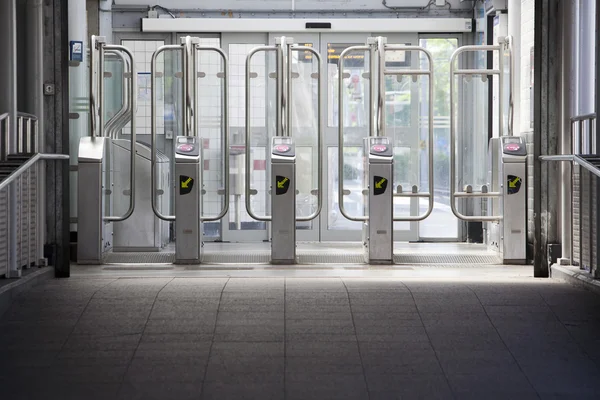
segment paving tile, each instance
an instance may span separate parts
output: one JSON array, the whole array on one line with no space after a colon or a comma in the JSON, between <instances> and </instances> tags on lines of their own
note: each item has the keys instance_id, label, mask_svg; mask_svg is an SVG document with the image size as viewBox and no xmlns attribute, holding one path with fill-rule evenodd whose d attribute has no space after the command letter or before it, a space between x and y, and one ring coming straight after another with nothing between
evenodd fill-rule
<instances>
[{"instance_id":1,"label":"paving tile","mask_svg":"<svg viewBox=\"0 0 600 400\"><path fill-rule=\"evenodd\" d=\"M141 339L142 334L132 334L128 335L103 336L95 335L71 335L63 346L63 350L134 350L138 345Z\"/></svg>"},{"instance_id":2,"label":"paving tile","mask_svg":"<svg viewBox=\"0 0 600 400\"><path fill-rule=\"evenodd\" d=\"M451 391L444 374L382 374L378 372L366 373L368 387L370 392L394 392L405 393L408 398L420 398L414 394L424 393L428 393L431 388L434 393L447 394L451 395Z\"/></svg>"},{"instance_id":3,"label":"paving tile","mask_svg":"<svg viewBox=\"0 0 600 400\"><path fill-rule=\"evenodd\" d=\"M125 382L120 389L117 398L119 400L162 400L166 399L189 400L199 400L202 390L202 383L192 382Z\"/></svg>"},{"instance_id":4,"label":"paving tile","mask_svg":"<svg viewBox=\"0 0 600 400\"><path fill-rule=\"evenodd\" d=\"M259 320L268 319L283 320L285 315L284 310L278 311L250 312L243 312L227 311L219 310L218 316L217 323L228 321L249 320Z\"/></svg>"},{"instance_id":5,"label":"paving tile","mask_svg":"<svg viewBox=\"0 0 600 400\"><path fill-rule=\"evenodd\" d=\"M286 373L290 375L302 374L308 371L316 373L340 375L363 375L363 368L360 357L356 355L332 357L309 357L305 356L301 357L293 357L287 356L286 361Z\"/></svg>"},{"instance_id":6,"label":"paving tile","mask_svg":"<svg viewBox=\"0 0 600 400\"><path fill-rule=\"evenodd\" d=\"M55 368L48 370L46 378L53 381L62 383L66 385L76 383L121 383L127 371L127 365L78 365L73 368Z\"/></svg>"},{"instance_id":7,"label":"paving tile","mask_svg":"<svg viewBox=\"0 0 600 400\"><path fill-rule=\"evenodd\" d=\"M349 393L366 390L366 385L363 374L326 374L316 371L307 371L301 372L294 371L286 373L286 391L289 393L296 393L301 392L307 389L319 391L332 391L339 390L340 392Z\"/></svg>"},{"instance_id":8,"label":"paving tile","mask_svg":"<svg viewBox=\"0 0 600 400\"><path fill-rule=\"evenodd\" d=\"M134 358L130 365L124 378L124 382L133 383L147 382L152 383L160 382L161 383L186 382L191 383L201 383L205 374L207 361L207 358L199 358L192 360L189 359L183 360L174 359L170 362L159 362L155 360L142 359Z\"/></svg>"},{"instance_id":9,"label":"paving tile","mask_svg":"<svg viewBox=\"0 0 600 400\"><path fill-rule=\"evenodd\" d=\"M144 360L150 362L180 362L184 363L189 362L195 362L198 360L204 360L208 359L211 343L205 342L201 344L181 344L176 348L172 346L167 346L163 348L158 348L153 346L149 348L146 344L140 344L140 346L135 352L135 356L134 360Z\"/></svg>"},{"instance_id":10,"label":"paving tile","mask_svg":"<svg viewBox=\"0 0 600 400\"><path fill-rule=\"evenodd\" d=\"M17 350L9 348L0 348L0 376L5 375L10 375L13 368L28 367L26 368L46 367L50 367L54 362L59 352L59 349L53 350L29 350L21 349Z\"/></svg>"},{"instance_id":11,"label":"paving tile","mask_svg":"<svg viewBox=\"0 0 600 400\"><path fill-rule=\"evenodd\" d=\"M108 319L89 318L87 319L81 319L74 328L73 334L80 335L90 335L115 336L129 334L138 334L142 333L146 325L147 319L127 319L129 318L114 319L106 318Z\"/></svg>"},{"instance_id":12,"label":"paving tile","mask_svg":"<svg viewBox=\"0 0 600 400\"><path fill-rule=\"evenodd\" d=\"M301 309L298 311L286 310L285 315L286 320L297 319L319 319L334 320L332 319L341 320L347 320L352 321L352 315L349 307L347 308L336 309L316 310L308 310L304 311Z\"/></svg>"},{"instance_id":13,"label":"paving tile","mask_svg":"<svg viewBox=\"0 0 600 400\"><path fill-rule=\"evenodd\" d=\"M286 338L285 336L286 343L295 342L356 342L357 340L356 335L352 334L319 334L297 333L286 333Z\"/></svg>"},{"instance_id":14,"label":"paving tile","mask_svg":"<svg viewBox=\"0 0 600 400\"><path fill-rule=\"evenodd\" d=\"M80 366L94 366L98 365L115 366L127 366L130 362L134 354L134 350L106 350L73 349L69 350L62 350L57 356L53 365L58 368L76 368Z\"/></svg>"},{"instance_id":15,"label":"paving tile","mask_svg":"<svg viewBox=\"0 0 600 400\"><path fill-rule=\"evenodd\" d=\"M281 400L284 396L284 388L283 379L279 382L267 382L261 381L259 375L256 380L241 382L219 382L205 381L201 399L204 400L276 400Z\"/></svg>"},{"instance_id":16,"label":"paving tile","mask_svg":"<svg viewBox=\"0 0 600 400\"><path fill-rule=\"evenodd\" d=\"M358 344L356 341L344 342L308 342L295 341L291 342L287 342L285 346L286 357L319 357L335 359L336 358L348 358L360 360Z\"/></svg>"},{"instance_id":17,"label":"paving tile","mask_svg":"<svg viewBox=\"0 0 600 400\"><path fill-rule=\"evenodd\" d=\"M365 389L355 390L340 388L334 390L328 389L314 389L309 386L301 389L295 387L294 390L286 390L286 394L285 398L288 400L304 400L308 399L315 400L366 400L370 399L369 392Z\"/></svg>"},{"instance_id":18,"label":"paving tile","mask_svg":"<svg viewBox=\"0 0 600 400\"><path fill-rule=\"evenodd\" d=\"M69 383L68 385L50 382L39 386L33 385L26 387L22 387L19 391L22 397L14 395L7 397L11 399L32 399L59 400L57 399L72 400L88 399L95 400L104 400L117 398L117 394L121 383Z\"/></svg>"},{"instance_id":19,"label":"paving tile","mask_svg":"<svg viewBox=\"0 0 600 400\"><path fill-rule=\"evenodd\" d=\"M506 348L504 343L495 331L490 330L488 334L465 334L450 336L448 336L442 333L436 334L429 334L429 337L434 348L437 351L452 349L456 349L465 351L476 350L502 350Z\"/></svg>"},{"instance_id":20,"label":"paving tile","mask_svg":"<svg viewBox=\"0 0 600 400\"><path fill-rule=\"evenodd\" d=\"M467 352L453 349L446 350L440 350L436 351L437 357L444 371L449 374L476 374L480 373L485 374L513 372L520 368L512 355L508 350L472 350Z\"/></svg>"},{"instance_id":21,"label":"paving tile","mask_svg":"<svg viewBox=\"0 0 600 400\"><path fill-rule=\"evenodd\" d=\"M363 323L368 324L378 323L377 324L393 323L404 324L410 324L410 321L416 321L421 325L421 316L416 312L382 312L378 311L372 312L362 312L353 310L352 314L354 322L357 324Z\"/></svg>"},{"instance_id":22,"label":"paving tile","mask_svg":"<svg viewBox=\"0 0 600 400\"><path fill-rule=\"evenodd\" d=\"M145 325L144 334L173 333L181 333L190 334L196 333L213 334L215 327L216 315L209 314L205 317L200 317L193 319L151 319L147 321L147 325Z\"/></svg>"},{"instance_id":23,"label":"paving tile","mask_svg":"<svg viewBox=\"0 0 600 400\"><path fill-rule=\"evenodd\" d=\"M267 326L273 329L278 328L283 329L286 321L282 318L250 318L228 319L217 319L217 327L226 329L228 327L234 328L243 326L246 327L257 326L262 327Z\"/></svg>"},{"instance_id":24,"label":"paving tile","mask_svg":"<svg viewBox=\"0 0 600 400\"><path fill-rule=\"evenodd\" d=\"M213 313L216 315L219 305L218 300L210 299L206 301L177 301L168 299L170 300L157 300L153 307L149 316L150 319L178 319L203 318L210 318Z\"/></svg>"},{"instance_id":25,"label":"paving tile","mask_svg":"<svg viewBox=\"0 0 600 400\"><path fill-rule=\"evenodd\" d=\"M366 373L370 375L373 374L417 374L432 375L444 373L433 350L416 351L410 350L403 352L400 354L396 353L392 355L384 355L367 351L361 349L362 362Z\"/></svg>"},{"instance_id":26,"label":"paving tile","mask_svg":"<svg viewBox=\"0 0 600 400\"><path fill-rule=\"evenodd\" d=\"M141 338L140 347L151 348L163 348L168 349L173 348L175 349L192 347L196 346L203 347L212 341L213 337L213 333L144 333Z\"/></svg>"},{"instance_id":27,"label":"paving tile","mask_svg":"<svg viewBox=\"0 0 600 400\"><path fill-rule=\"evenodd\" d=\"M280 341L284 341L284 329L283 324L277 323L276 324L262 325L217 325L214 338L215 341L243 341L241 342L252 341L265 342Z\"/></svg>"},{"instance_id":28,"label":"paving tile","mask_svg":"<svg viewBox=\"0 0 600 400\"><path fill-rule=\"evenodd\" d=\"M342 320L312 319L291 319L286 321L285 329L288 334L317 334L352 335L355 333L354 326L351 320L346 319Z\"/></svg>"},{"instance_id":29,"label":"paving tile","mask_svg":"<svg viewBox=\"0 0 600 400\"><path fill-rule=\"evenodd\" d=\"M525 375L516 369L507 369L501 373L495 372L479 372L476 374L456 374L447 372L448 380L452 389L456 394L469 395L470 398L479 395L485 398L489 395L495 395L499 398L519 398L524 397L528 398L536 394L534 389L527 379Z\"/></svg>"},{"instance_id":30,"label":"paving tile","mask_svg":"<svg viewBox=\"0 0 600 400\"><path fill-rule=\"evenodd\" d=\"M211 354L216 356L245 357L284 357L284 346L283 342L214 342L212 348Z\"/></svg>"},{"instance_id":31,"label":"paving tile","mask_svg":"<svg viewBox=\"0 0 600 400\"><path fill-rule=\"evenodd\" d=\"M206 378L207 381L221 382L228 382L245 375L254 376L260 376L262 382L270 381L279 382L283 377L285 361L283 357L240 357L224 356L211 354L207 369Z\"/></svg>"},{"instance_id":32,"label":"paving tile","mask_svg":"<svg viewBox=\"0 0 600 400\"><path fill-rule=\"evenodd\" d=\"M363 331L357 327L357 338L360 343L367 342L380 342L384 341L393 342L408 342L412 343L417 342L422 342L429 343L430 340L424 328L420 326L402 326L404 327L399 327L393 330L379 330L375 332L367 330Z\"/></svg>"}]
</instances>

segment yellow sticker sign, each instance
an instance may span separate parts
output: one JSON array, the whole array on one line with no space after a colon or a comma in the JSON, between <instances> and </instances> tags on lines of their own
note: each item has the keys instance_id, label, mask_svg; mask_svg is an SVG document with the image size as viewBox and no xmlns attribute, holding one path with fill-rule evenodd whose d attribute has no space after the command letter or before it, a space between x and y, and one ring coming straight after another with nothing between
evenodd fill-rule
<instances>
[{"instance_id":1,"label":"yellow sticker sign","mask_svg":"<svg viewBox=\"0 0 600 400\"><path fill-rule=\"evenodd\" d=\"M290 185L290 179L287 177L277 175L276 178L276 192L275 190L276 195L281 195L286 194L288 190Z\"/></svg>"},{"instance_id":2,"label":"yellow sticker sign","mask_svg":"<svg viewBox=\"0 0 600 400\"><path fill-rule=\"evenodd\" d=\"M388 181L386 178L379 176L374 176L374 195L380 195L384 193L385 193L387 186Z\"/></svg>"},{"instance_id":3,"label":"yellow sticker sign","mask_svg":"<svg viewBox=\"0 0 600 400\"><path fill-rule=\"evenodd\" d=\"M180 186L180 195L184 195L189 194L192 190L194 182L194 179L190 177L184 175L180 175L180 180L179 178Z\"/></svg>"}]
</instances>

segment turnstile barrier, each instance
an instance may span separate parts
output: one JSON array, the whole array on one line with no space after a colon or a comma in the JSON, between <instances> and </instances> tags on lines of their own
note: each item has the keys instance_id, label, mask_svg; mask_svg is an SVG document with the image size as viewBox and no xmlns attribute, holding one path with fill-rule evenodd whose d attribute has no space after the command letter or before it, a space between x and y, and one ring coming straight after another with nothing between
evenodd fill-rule
<instances>
[{"instance_id":1,"label":"turnstile barrier","mask_svg":"<svg viewBox=\"0 0 600 400\"><path fill-rule=\"evenodd\" d=\"M132 52L124 46L107 44L104 37L91 36L90 46L90 136L81 138L78 153L78 202L79 206L77 259L79 263L97 264L102 262L102 254L113 246L112 231L112 223L126 220L133 214L135 207L135 162L136 124L135 113L137 102L137 87L135 79L130 81L127 103L118 113L120 118L129 110L131 125L129 192L129 204L126 212L122 215L112 215L112 208L110 198L112 194L112 182L111 169L106 158L110 158L111 148L110 141L106 134L107 126L112 130L113 126L104 122L105 92L105 58L107 53L115 54L125 62L131 76L136 76L135 61Z\"/></svg>"},{"instance_id":2,"label":"turnstile barrier","mask_svg":"<svg viewBox=\"0 0 600 400\"><path fill-rule=\"evenodd\" d=\"M505 92L505 53L509 54L509 74L510 78L509 91L514 90L512 79L514 67L512 57L510 37L499 37L497 45L483 45L463 46L455 51L450 60L450 205L455 216L461 220L487 223L486 243L501 255L504 263L525 263L526 257L527 185L526 187L527 159L526 143L522 137L513 136L512 106L509 99L508 120L508 126L505 126L505 102L507 94ZM478 187L472 184L466 183L461 190L456 188L456 181L463 178L457 174L457 136L456 107L457 99L455 79L460 76L471 78L478 76L485 82L490 76L498 78L497 92L498 124L497 136L490 139L488 143L488 176L487 183ZM498 60L498 67L489 69L470 69L457 67L456 63L461 54L478 52L492 53ZM479 215L466 215L457 208L457 199L486 199L487 209ZM483 132L487 138L488 132Z\"/></svg>"},{"instance_id":3,"label":"turnstile barrier","mask_svg":"<svg viewBox=\"0 0 600 400\"><path fill-rule=\"evenodd\" d=\"M157 94L156 85L158 56L166 51L180 52L182 71L177 74L183 81L182 89L183 119L183 134L177 137L174 144L175 162L175 215L166 215L157 207L157 195L152 196L152 210L160 219L175 222L176 263L200 263L202 254L202 221L218 221L227 214L229 203L229 126L228 103L229 76L227 55L221 48L212 46L201 46L199 38L187 36L181 39L181 44L162 46L155 51L151 60L151 150L151 191L156 194L156 171L157 157L156 144L157 126L156 122L157 112ZM202 208L203 178L202 157L202 137L199 124L199 98L198 79L203 73L198 70L198 57L204 52L216 52L222 59L223 71L217 73L215 77L223 80L223 93L221 145L223 164L223 189L218 192L224 196L222 208L217 215L204 215Z\"/></svg>"},{"instance_id":4,"label":"turnstile barrier","mask_svg":"<svg viewBox=\"0 0 600 400\"><path fill-rule=\"evenodd\" d=\"M368 39L366 46L351 46L341 52L339 60L338 104L338 166L339 170L338 189L338 203L340 212L346 219L363 223L363 243L365 247L366 263L393 263L393 221L414 222L426 219L433 211L434 168L433 161L433 57L427 49L417 46L387 44L387 37L373 37ZM393 144L391 138L386 137L385 76L395 76L400 80L405 76L410 76L414 81L420 76L428 76L428 139L427 148L428 170L428 192L420 192L416 186L405 192L400 184L394 191L393 162ZM345 139L344 132L343 95L345 74L344 64L346 57L354 52L369 53L370 65L369 73L364 75L369 79L370 104L369 109L369 137L365 138L364 146L366 187L363 191L367 196L364 215L350 215L344 208L344 197L351 192L344 188L343 176ZM386 53L394 51L415 52L424 54L428 61L428 69L389 69L386 64ZM406 216L395 216L393 210L393 197L416 198L428 198L428 208L423 214Z\"/></svg>"},{"instance_id":5,"label":"turnstile barrier","mask_svg":"<svg viewBox=\"0 0 600 400\"><path fill-rule=\"evenodd\" d=\"M290 264L296 263L296 221L311 221L321 213L323 192L322 181L322 159L323 155L321 90L322 63L320 55L313 47L293 45L293 38L283 36L276 39L275 46L260 46L251 50L246 59L246 105L245 168L245 203L248 214L255 220L271 222L272 228L271 253L271 263ZM296 161L294 140L291 136L291 124L293 87L292 82L293 77L292 62L293 52L308 52L314 56L318 64L318 72L312 76L317 79L317 116L318 120L317 139L317 166L318 172L317 209L309 215L297 216L296 209ZM259 52L276 52L276 72L269 75L276 80L276 128L271 147L271 215L259 215L253 210L251 197L256 191L251 186L251 97L251 78L259 75L251 70L252 57Z\"/></svg>"}]
</instances>

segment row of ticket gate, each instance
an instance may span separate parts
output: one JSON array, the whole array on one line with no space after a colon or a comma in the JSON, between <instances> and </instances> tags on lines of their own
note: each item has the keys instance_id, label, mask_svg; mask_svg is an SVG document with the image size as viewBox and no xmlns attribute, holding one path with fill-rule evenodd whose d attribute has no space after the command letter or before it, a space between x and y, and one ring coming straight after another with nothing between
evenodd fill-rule
<instances>
[{"instance_id":1,"label":"row of ticket gate","mask_svg":"<svg viewBox=\"0 0 600 400\"><path fill-rule=\"evenodd\" d=\"M106 126L114 126L114 121L103 121L105 54L116 53L125 61L128 77L136 77L135 60L126 47L107 44L104 38L92 36L90 50L90 77L91 135L81 139L78 157L78 236L77 257L79 263L101 264L107 251L145 251L159 249L169 241L169 223L174 221L175 263L197 264L202 262L202 222L220 220L228 212L229 190L229 173L223 173L223 206L219 215L205 216L202 209L203 184L202 179L203 147L197 119L198 95L198 55L202 52L214 52L222 58L223 111L222 146L223 171L229 171L228 78L228 57L220 48L200 46L198 38L183 37L181 45L162 46L153 54L151 65L151 144L137 143L135 119L137 91L135 79L130 79L126 87L128 99L115 117L130 122L131 140L115 139L113 130L107 135ZM368 52L370 56L370 91L369 136L364 138L365 208L363 215L350 215L344 208L344 182L340 178L338 191L340 212L349 220L362 221L365 262L372 264L393 264L394 221L420 221L428 217L433 209L433 117L430 111L428 139L429 185L427 192L394 188L394 149L391 137L386 135L385 118L385 79L386 75L427 76L429 88L429 110L433 110L433 59L427 49L417 46L389 45L383 37L369 38L365 46L348 47L340 55L339 70L344 72L344 61L351 53ZM462 220L488 222L488 244L498 252L505 263L523 263L526 259L526 147L523 138L509 135L492 138L489 143L489 184L478 188L468 185L456 190L456 135L454 78L461 75L486 77L493 74L499 77L499 98L503 98L504 68L481 70L455 68L456 60L464 52L495 52L501 59L509 49L508 38L495 46L466 46L458 49L451 58L451 122L450 202L453 213ZM296 222L315 219L322 210L323 188L319 173L316 210L310 215L298 216L296 212L296 145L290 127L292 56L294 52L311 53L317 66L318 91L321 90L322 63L319 53L311 47L294 45L291 37L280 37L274 46L258 46L248 54L246 64L246 171L250 171L251 64L252 56L262 52L275 52L276 58L276 135L271 138L270 163L271 215L258 215L253 209L251 200L250 173L245 176L246 210L254 220L271 222L271 263L296 264ZM174 139L174 175L169 169L168 158L156 148L156 94L157 56L166 51L180 52L184 100L183 125L185 134ZM387 51L422 52L428 60L428 68L414 70L393 70L385 68ZM424 213L414 216L394 216L394 197L427 198L430 204ZM490 205L484 215L462 215L455 202L462 198L487 198ZM338 160L340 171L344 164L344 116L339 112L338 131L339 135ZM318 171L322 171L323 148L321 106L319 100L317 137L318 149ZM115 189L121 191L130 201L117 207L108 200ZM339 73L339 110L342 110L344 73ZM169 215L169 191L174 189L174 215ZM500 132L504 132L504 118L499 118ZM500 116L504 112L500 101Z\"/></svg>"}]
</instances>

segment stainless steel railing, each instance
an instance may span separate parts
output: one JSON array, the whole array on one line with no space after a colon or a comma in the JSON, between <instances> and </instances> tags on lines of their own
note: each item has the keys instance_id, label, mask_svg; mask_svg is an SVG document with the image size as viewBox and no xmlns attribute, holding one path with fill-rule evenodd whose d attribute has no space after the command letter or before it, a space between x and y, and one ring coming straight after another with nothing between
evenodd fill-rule
<instances>
[{"instance_id":1,"label":"stainless steel railing","mask_svg":"<svg viewBox=\"0 0 600 400\"><path fill-rule=\"evenodd\" d=\"M598 201L597 196L600 183L600 157L596 151L596 113L574 116L570 121L570 133L572 141L571 150L573 154L540 156L540 161L551 161L568 162L572 163L570 182L571 205L571 215L570 254L563 254L563 258L569 257L572 264L590 272L596 277L600 277L597 249L597 225Z\"/></svg>"},{"instance_id":2,"label":"stainless steel railing","mask_svg":"<svg viewBox=\"0 0 600 400\"><path fill-rule=\"evenodd\" d=\"M39 234L45 222L41 220L42 209L45 205L40 201L40 182L43 175L40 160L69 160L68 155L50 154L42 154L38 152L39 143L38 118L34 115L23 113L17 113L16 133L14 146L11 147L10 118L8 114L0 114L0 142L2 146L0 153L0 276L11 277L20 277L22 269L41 264L43 255L43 236ZM16 202L14 208L9 207L11 199ZM11 154L10 148L16 149L16 153Z\"/></svg>"}]
</instances>

